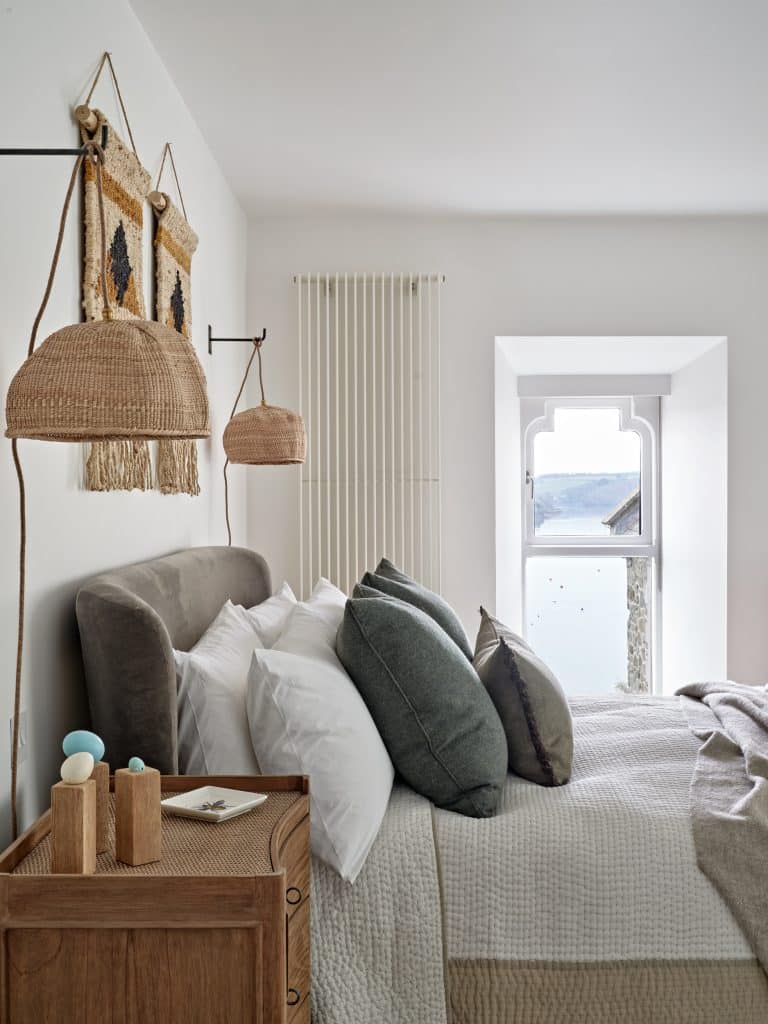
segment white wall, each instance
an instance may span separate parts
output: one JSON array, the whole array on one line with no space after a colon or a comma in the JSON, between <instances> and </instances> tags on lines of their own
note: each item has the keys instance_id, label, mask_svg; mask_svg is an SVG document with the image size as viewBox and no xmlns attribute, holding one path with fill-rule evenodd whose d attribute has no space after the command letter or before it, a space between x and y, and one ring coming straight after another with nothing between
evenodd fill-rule
<instances>
[{"instance_id":1,"label":"white wall","mask_svg":"<svg viewBox=\"0 0 768 1024\"><path fill-rule=\"evenodd\" d=\"M0 8L0 95L4 97L0 146L75 146L78 137L69 110L81 98L103 49L112 51L143 165L156 175L165 139L172 140L190 219L201 240L193 262L193 340L208 375L214 437L200 446L202 494L197 498L134 493L92 494L80 489L81 446L20 442L28 495L27 633L23 705L30 712L28 758L21 768L22 821L29 822L47 803L47 790L58 769L62 734L87 721L73 603L78 584L99 571L192 545L226 543L221 472L223 463L219 440L248 354L224 345L210 359L205 351L207 322L226 334L245 330L246 221L221 173L217 157L208 150L182 100L126 0L79 0L73 5L27 0ZM0 390L4 396L11 377L25 357L30 328L44 288L72 159L0 157L0 307L1 311ZM16 643L18 519L17 490L8 441L0 466L0 846L8 836L9 744ZM60 268L40 337L79 318L80 204L71 213ZM243 537L245 496L242 480L233 480L233 512L236 537ZM93 100L118 124L115 99L106 73ZM151 211L146 207L145 285L149 297L151 268Z\"/></svg>"},{"instance_id":2,"label":"white wall","mask_svg":"<svg viewBox=\"0 0 768 1024\"><path fill-rule=\"evenodd\" d=\"M671 395L661 399L662 572L663 616L662 647L663 687L668 693L689 680L723 678L727 671L726 643L727 637L728 425L727 385L728 371L727 343L723 343L672 375ZM753 452L760 450L753 441Z\"/></svg>"},{"instance_id":3,"label":"white wall","mask_svg":"<svg viewBox=\"0 0 768 1024\"><path fill-rule=\"evenodd\" d=\"M523 526L521 485L522 477L521 418L521 403L518 394L519 378L502 341L497 338L495 346L494 387L494 470L496 569L503 567L503 571L496 573L495 602L495 613L515 631L523 634L522 539Z\"/></svg>"},{"instance_id":4,"label":"white wall","mask_svg":"<svg viewBox=\"0 0 768 1024\"><path fill-rule=\"evenodd\" d=\"M437 270L444 272L442 364L445 594L474 631L477 605L493 602L496 589L494 551L494 337L500 335L719 335L729 337L728 490L728 671L734 678L756 682L768 676L768 535L754 529L754 513L768 501L768 465L761 455L768 359L768 306L765 301L765 269L768 264L768 220L764 218L603 218L475 219L328 216L312 218L268 218L251 222L249 240L250 324L269 327L271 342L265 350L268 396L283 405L297 402L295 295L291 274L310 271ZM249 543L269 556L276 573L295 580L297 561L297 473L279 469L249 472Z\"/></svg>"}]
</instances>

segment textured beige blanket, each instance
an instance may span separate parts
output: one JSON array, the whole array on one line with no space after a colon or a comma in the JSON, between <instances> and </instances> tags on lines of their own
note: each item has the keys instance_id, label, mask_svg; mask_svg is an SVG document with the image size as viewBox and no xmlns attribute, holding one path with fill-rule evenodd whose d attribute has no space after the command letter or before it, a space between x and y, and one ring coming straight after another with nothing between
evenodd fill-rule
<instances>
[{"instance_id":1,"label":"textured beige blanket","mask_svg":"<svg viewBox=\"0 0 768 1024\"><path fill-rule=\"evenodd\" d=\"M763 968L768 972L768 687L755 687L733 683L694 683L677 691L684 698L692 731L703 742L698 754L691 789L691 805L693 833L698 864L724 899L740 924Z\"/></svg>"},{"instance_id":2,"label":"textured beige blanket","mask_svg":"<svg viewBox=\"0 0 768 1024\"><path fill-rule=\"evenodd\" d=\"M350 887L322 865L314 865L312 902L313 1024L764 1024L768 1019L768 980L728 904L697 865L691 826L690 785L700 743L690 728L681 704L711 713L691 700L622 697L572 701L576 747L573 778L567 786L549 789L509 776L498 815L489 819L471 819L437 809L406 788L396 786L380 833L357 883Z\"/></svg>"}]
</instances>

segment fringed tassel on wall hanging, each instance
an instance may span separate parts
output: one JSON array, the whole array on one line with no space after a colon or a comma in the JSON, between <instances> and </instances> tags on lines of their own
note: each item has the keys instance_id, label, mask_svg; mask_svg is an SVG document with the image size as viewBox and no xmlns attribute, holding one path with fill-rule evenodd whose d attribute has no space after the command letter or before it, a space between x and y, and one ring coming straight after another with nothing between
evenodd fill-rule
<instances>
[{"instance_id":1,"label":"fringed tassel on wall hanging","mask_svg":"<svg viewBox=\"0 0 768 1024\"><path fill-rule=\"evenodd\" d=\"M189 224L170 143L166 143L155 190L149 196L157 221L154 245L156 269L156 319L179 332L191 343L191 262L198 245L198 237ZM184 493L194 495L200 494L197 459L197 447L194 441L162 441L158 444L157 485L163 494ZM167 194L158 190L167 156L169 158L181 206L180 211Z\"/></svg>"},{"instance_id":2,"label":"fringed tassel on wall hanging","mask_svg":"<svg viewBox=\"0 0 768 1024\"><path fill-rule=\"evenodd\" d=\"M150 174L140 163L119 86L109 53L105 51L83 107L78 108L82 141L99 140L107 119L101 111L88 108L103 69L108 65L131 142L129 149L110 125L102 172L107 254L107 287L112 319L146 319L143 286L143 209L151 184ZM93 442L86 462L85 483L87 489L95 491L145 489L151 488L151 464L147 441L127 442ZM100 268L100 217L94 167L86 161L84 176L84 214L85 260L83 282L83 306L87 320L103 319L103 307Z\"/></svg>"}]
</instances>

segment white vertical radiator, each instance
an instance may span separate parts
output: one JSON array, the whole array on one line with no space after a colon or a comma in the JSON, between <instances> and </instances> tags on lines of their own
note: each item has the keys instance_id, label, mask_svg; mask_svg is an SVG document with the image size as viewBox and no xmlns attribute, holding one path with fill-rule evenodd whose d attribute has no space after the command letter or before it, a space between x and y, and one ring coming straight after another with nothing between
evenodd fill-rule
<instances>
[{"instance_id":1,"label":"white vertical radiator","mask_svg":"<svg viewBox=\"0 0 768 1024\"><path fill-rule=\"evenodd\" d=\"M299 343L300 410L307 429L307 455L300 479L300 589L304 598L320 575L327 577L348 593L366 569L374 569L379 557L386 556L427 587L441 589L440 420L440 295L443 277L437 274L312 274L296 276Z\"/></svg>"}]
</instances>

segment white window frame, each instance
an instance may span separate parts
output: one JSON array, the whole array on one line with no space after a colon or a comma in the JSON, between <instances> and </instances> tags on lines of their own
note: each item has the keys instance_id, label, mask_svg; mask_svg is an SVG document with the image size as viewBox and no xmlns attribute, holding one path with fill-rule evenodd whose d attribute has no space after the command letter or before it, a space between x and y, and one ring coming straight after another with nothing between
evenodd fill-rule
<instances>
[{"instance_id":1,"label":"white window frame","mask_svg":"<svg viewBox=\"0 0 768 1024\"><path fill-rule=\"evenodd\" d=\"M528 558L534 557L645 557L651 560L653 590L650 615L651 646L649 692L661 693L660 583L661 579L659 524L660 520L659 458L660 446L660 403L658 397L638 396L567 397L522 398L520 402L522 487L522 595L523 623L527 623L526 576ZM618 409L621 430L638 432L641 446L640 490L641 498L641 531L639 535L572 536L536 535L534 525L534 440L539 433L554 430L555 410L560 409L603 409Z\"/></svg>"}]
</instances>

